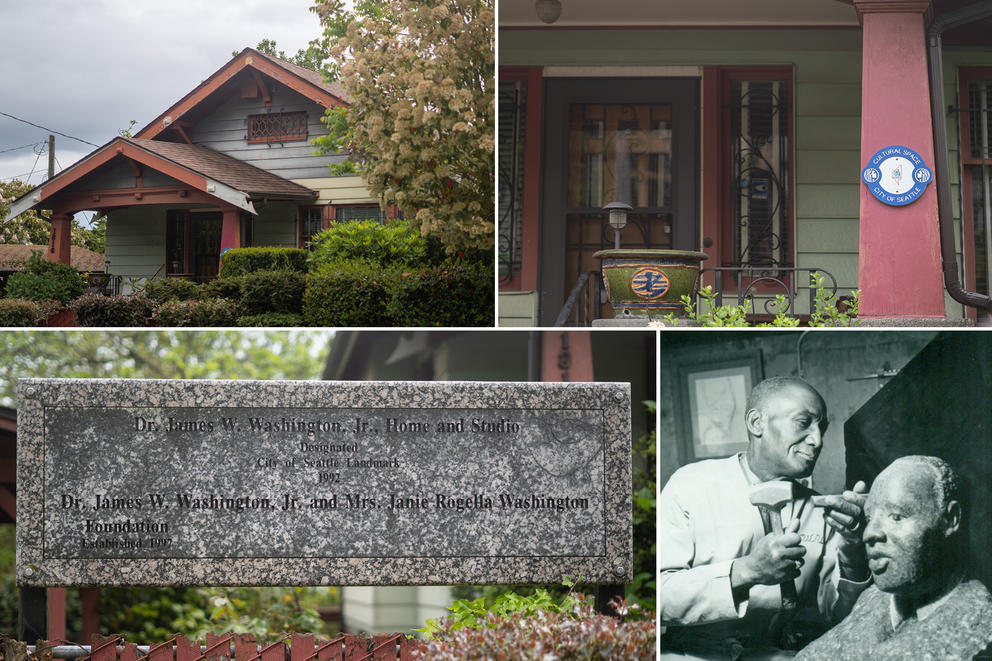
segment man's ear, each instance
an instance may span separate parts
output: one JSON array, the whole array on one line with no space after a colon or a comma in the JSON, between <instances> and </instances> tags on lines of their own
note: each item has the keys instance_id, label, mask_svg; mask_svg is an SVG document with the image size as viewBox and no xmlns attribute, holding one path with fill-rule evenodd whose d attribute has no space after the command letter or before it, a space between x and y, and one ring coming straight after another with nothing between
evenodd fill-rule
<instances>
[{"instance_id":1,"label":"man's ear","mask_svg":"<svg viewBox=\"0 0 992 661\"><path fill-rule=\"evenodd\" d=\"M943 514L944 522L944 536L949 537L958 531L961 525L962 517L962 510L959 502L954 499L946 503Z\"/></svg>"},{"instance_id":2,"label":"man's ear","mask_svg":"<svg viewBox=\"0 0 992 661\"><path fill-rule=\"evenodd\" d=\"M755 436L761 436L763 432L763 417L760 410L753 408L746 411L745 416L745 425L749 434Z\"/></svg>"}]
</instances>

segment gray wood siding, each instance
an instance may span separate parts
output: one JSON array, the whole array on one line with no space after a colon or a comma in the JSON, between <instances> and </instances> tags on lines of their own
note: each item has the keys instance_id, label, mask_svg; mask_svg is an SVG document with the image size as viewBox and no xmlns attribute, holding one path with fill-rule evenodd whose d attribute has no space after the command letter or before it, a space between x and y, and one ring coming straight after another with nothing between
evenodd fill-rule
<instances>
[{"instance_id":1,"label":"gray wood siding","mask_svg":"<svg viewBox=\"0 0 992 661\"><path fill-rule=\"evenodd\" d=\"M123 277L125 286L131 278L143 280L156 274L164 276L165 256L166 211L164 207L154 206L136 206L113 211L108 215L106 241L106 267L108 272Z\"/></svg>"},{"instance_id":2,"label":"gray wood siding","mask_svg":"<svg viewBox=\"0 0 992 661\"><path fill-rule=\"evenodd\" d=\"M294 203L268 203L253 220L253 245L258 246L297 247L298 239L298 205Z\"/></svg>"},{"instance_id":3,"label":"gray wood siding","mask_svg":"<svg viewBox=\"0 0 992 661\"><path fill-rule=\"evenodd\" d=\"M320 120L324 113L324 108L280 84L276 84L271 107L267 110L262 99L242 99L238 93L233 94L210 114L196 124L191 131L191 139L197 143L269 171L286 179L321 178L328 176L328 164L345 161L346 155L314 155L315 148L310 141L319 136L326 135L327 130ZM308 115L308 137L306 141L260 144L249 144L247 140L249 114L307 111Z\"/></svg>"},{"instance_id":4,"label":"gray wood siding","mask_svg":"<svg viewBox=\"0 0 992 661\"><path fill-rule=\"evenodd\" d=\"M131 188L135 187L135 179L132 168L128 163L114 160L110 162L96 172L85 177L74 186L77 190L101 190ZM183 184L173 178L146 166L141 166L143 187L174 186Z\"/></svg>"}]
</instances>

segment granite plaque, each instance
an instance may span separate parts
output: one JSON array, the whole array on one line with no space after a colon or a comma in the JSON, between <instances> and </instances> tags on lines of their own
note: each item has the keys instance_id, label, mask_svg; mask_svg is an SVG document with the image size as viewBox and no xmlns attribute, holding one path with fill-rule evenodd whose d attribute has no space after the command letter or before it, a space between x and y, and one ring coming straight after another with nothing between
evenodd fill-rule
<instances>
[{"instance_id":1,"label":"granite plaque","mask_svg":"<svg viewBox=\"0 0 992 661\"><path fill-rule=\"evenodd\" d=\"M622 583L631 579L630 393L628 384L228 381L29 379L19 382L17 580L25 586L161 584L222 585L350 585L560 582L566 575L600 583Z\"/></svg>"}]
</instances>

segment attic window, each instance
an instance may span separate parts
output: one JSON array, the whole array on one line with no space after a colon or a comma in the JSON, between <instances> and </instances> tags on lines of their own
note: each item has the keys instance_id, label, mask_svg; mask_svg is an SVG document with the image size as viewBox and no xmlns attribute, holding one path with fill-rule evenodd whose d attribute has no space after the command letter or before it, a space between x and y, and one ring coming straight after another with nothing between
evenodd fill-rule
<instances>
[{"instance_id":1,"label":"attic window","mask_svg":"<svg viewBox=\"0 0 992 661\"><path fill-rule=\"evenodd\" d=\"M262 143L306 140L308 136L308 116L306 111L249 115L249 122L248 143Z\"/></svg>"}]
</instances>

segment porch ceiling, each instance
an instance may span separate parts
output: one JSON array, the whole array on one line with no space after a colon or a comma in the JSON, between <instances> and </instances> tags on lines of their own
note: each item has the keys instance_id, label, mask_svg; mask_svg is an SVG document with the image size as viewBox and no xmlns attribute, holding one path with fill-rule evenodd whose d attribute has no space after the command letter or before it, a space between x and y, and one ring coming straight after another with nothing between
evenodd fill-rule
<instances>
[{"instance_id":1,"label":"porch ceiling","mask_svg":"<svg viewBox=\"0 0 992 661\"><path fill-rule=\"evenodd\" d=\"M835 0L697 0L688 3L683 0L613 0L604 3L600 0L561 0L562 14L552 27L649 26L803 26L807 25L856 27L860 24L854 7ZM536 17L534 0L499 0L499 27L547 27Z\"/></svg>"}]
</instances>

